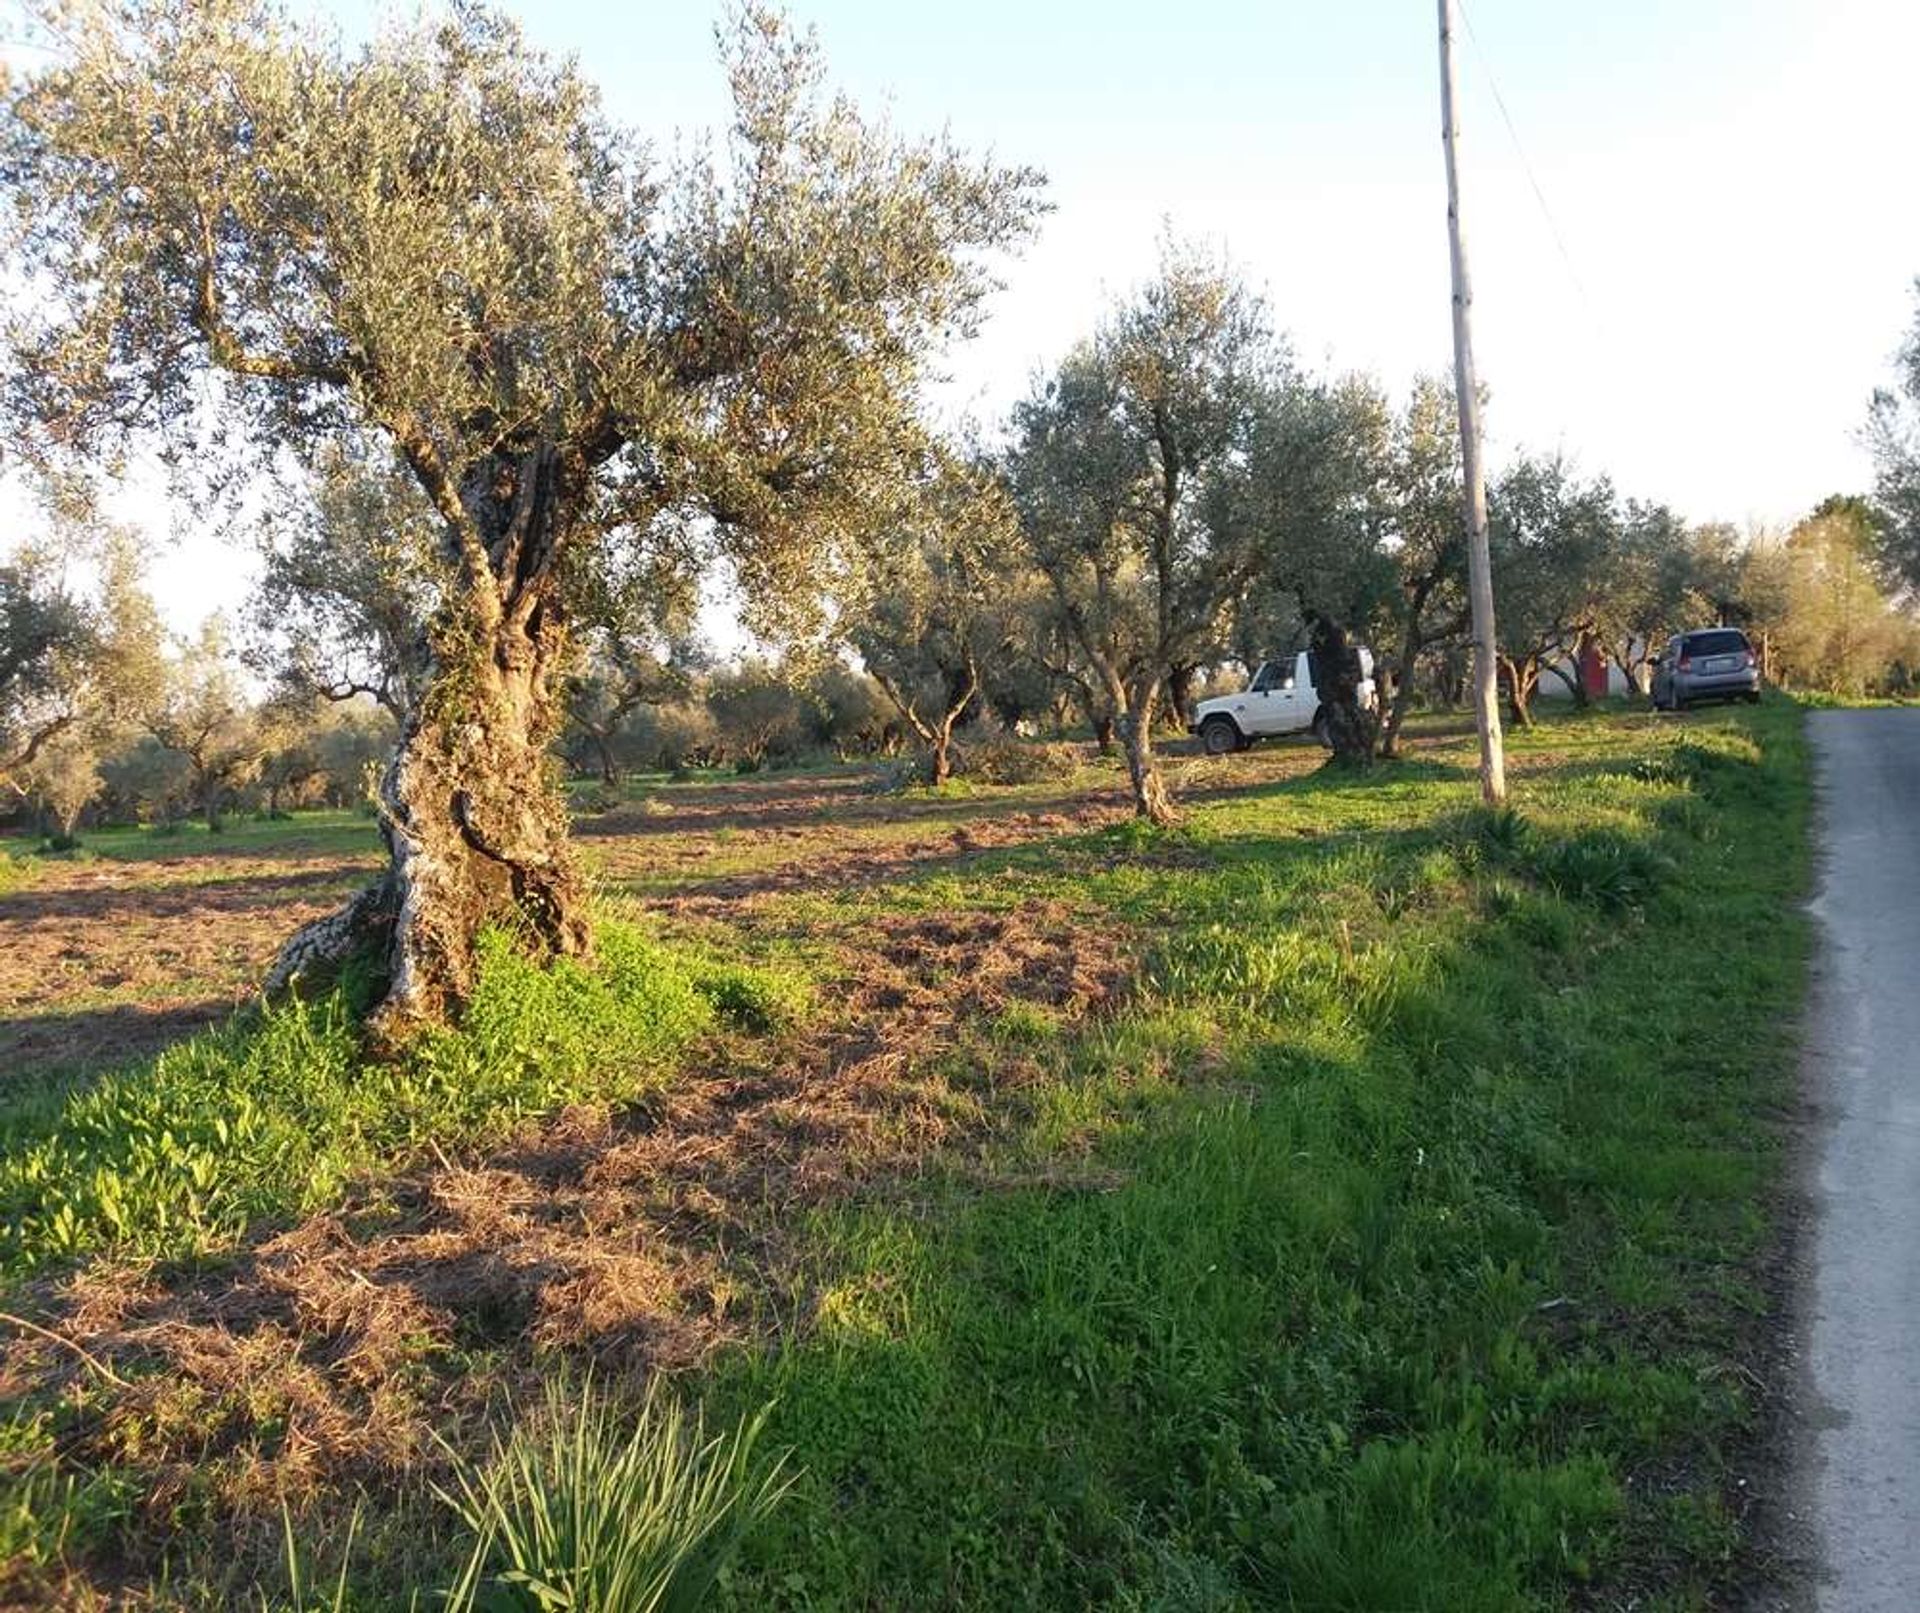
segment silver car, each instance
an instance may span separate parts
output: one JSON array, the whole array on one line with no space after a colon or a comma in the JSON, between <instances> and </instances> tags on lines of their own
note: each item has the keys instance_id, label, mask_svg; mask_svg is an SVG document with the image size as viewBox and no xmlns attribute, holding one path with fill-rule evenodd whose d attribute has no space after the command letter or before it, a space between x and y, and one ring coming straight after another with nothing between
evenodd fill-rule
<instances>
[{"instance_id":1,"label":"silver car","mask_svg":"<svg viewBox=\"0 0 1920 1613\"><path fill-rule=\"evenodd\" d=\"M1744 633L1731 627L1696 630L1673 637L1655 664L1651 691L1654 707L1678 712L1693 703L1710 700L1743 700L1756 703L1760 697L1760 676L1757 659Z\"/></svg>"}]
</instances>

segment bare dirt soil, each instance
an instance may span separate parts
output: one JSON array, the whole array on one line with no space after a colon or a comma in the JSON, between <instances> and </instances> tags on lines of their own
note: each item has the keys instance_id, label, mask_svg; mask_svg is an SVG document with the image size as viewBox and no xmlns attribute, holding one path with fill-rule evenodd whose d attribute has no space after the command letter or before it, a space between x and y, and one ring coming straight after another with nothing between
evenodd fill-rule
<instances>
[{"instance_id":1,"label":"bare dirt soil","mask_svg":"<svg viewBox=\"0 0 1920 1613\"><path fill-rule=\"evenodd\" d=\"M15 1075L55 1066L85 1066L139 1058L219 1018L249 997L278 946L297 926L330 911L365 877L372 860L292 854L228 856L204 850L196 855L137 861L44 862L28 885L0 897L0 1074Z\"/></svg>"}]
</instances>

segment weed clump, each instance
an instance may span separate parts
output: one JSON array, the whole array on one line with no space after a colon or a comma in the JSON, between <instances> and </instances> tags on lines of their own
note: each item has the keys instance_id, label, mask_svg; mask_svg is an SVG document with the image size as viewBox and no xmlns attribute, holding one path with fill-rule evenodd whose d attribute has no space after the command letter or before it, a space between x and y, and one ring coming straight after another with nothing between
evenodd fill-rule
<instances>
[{"instance_id":1,"label":"weed clump","mask_svg":"<svg viewBox=\"0 0 1920 1613\"><path fill-rule=\"evenodd\" d=\"M678 1402L650 1388L630 1426L603 1396L556 1378L548 1383L540 1417L522 1420L481 1465L458 1462L453 1486L438 1491L474 1539L473 1553L445 1605L456 1613L481 1607L581 1613L688 1613L704 1604L722 1571L750 1532L772 1514L793 1483L782 1457L764 1461L757 1449L768 1411L743 1420L728 1433L709 1437L700 1413L689 1418Z\"/></svg>"},{"instance_id":2,"label":"weed clump","mask_svg":"<svg viewBox=\"0 0 1920 1613\"><path fill-rule=\"evenodd\" d=\"M1082 764L1079 747L1063 742L1028 742L1010 736L969 746L962 757L963 770L968 777L989 785L1013 785L1064 780L1072 777Z\"/></svg>"}]
</instances>

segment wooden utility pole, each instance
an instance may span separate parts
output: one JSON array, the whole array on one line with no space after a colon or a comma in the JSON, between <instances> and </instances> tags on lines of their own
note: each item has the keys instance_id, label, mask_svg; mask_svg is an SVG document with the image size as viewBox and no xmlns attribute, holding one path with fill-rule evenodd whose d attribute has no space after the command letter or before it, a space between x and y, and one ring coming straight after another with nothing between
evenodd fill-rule
<instances>
[{"instance_id":1,"label":"wooden utility pole","mask_svg":"<svg viewBox=\"0 0 1920 1613\"><path fill-rule=\"evenodd\" d=\"M1455 0L1438 0L1444 150L1447 182L1456 391L1464 470L1469 596L1474 647L1473 677L1475 717L1480 749L1480 776L1484 802L1495 807L1505 802L1504 749L1498 702L1495 616L1490 567L1487 510L1481 440L1479 395L1470 332L1472 294L1460 222L1453 51Z\"/></svg>"}]
</instances>

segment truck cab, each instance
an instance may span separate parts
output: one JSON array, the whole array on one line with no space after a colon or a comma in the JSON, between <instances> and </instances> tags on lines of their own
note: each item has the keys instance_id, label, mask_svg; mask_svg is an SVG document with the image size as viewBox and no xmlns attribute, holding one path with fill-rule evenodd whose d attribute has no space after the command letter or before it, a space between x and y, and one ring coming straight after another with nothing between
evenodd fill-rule
<instances>
[{"instance_id":1,"label":"truck cab","mask_svg":"<svg viewBox=\"0 0 1920 1613\"><path fill-rule=\"evenodd\" d=\"M1324 704L1318 687L1318 657L1304 649L1287 658L1263 662L1242 692L1198 701L1188 724L1208 754L1217 755L1246 748L1259 739L1309 731L1324 742ZM1358 649L1361 668L1360 698L1363 709L1372 709L1376 700L1372 652L1363 646Z\"/></svg>"}]
</instances>

